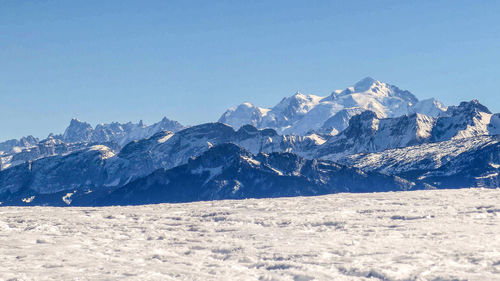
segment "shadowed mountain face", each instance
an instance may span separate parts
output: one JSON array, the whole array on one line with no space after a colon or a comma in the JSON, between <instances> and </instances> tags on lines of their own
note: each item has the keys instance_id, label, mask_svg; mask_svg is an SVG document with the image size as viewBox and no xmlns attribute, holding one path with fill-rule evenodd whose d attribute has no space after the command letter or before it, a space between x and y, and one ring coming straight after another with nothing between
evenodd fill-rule
<instances>
[{"instance_id":1,"label":"shadowed mountain face","mask_svg":"<svg viewBox=\"0 0 500 281\"><path fill-rule=\"evenodd\" d=\"M51 184L38 177L30 178L30 167L27 168L21 178L32 183L32 188L26 188L4 194L2 199L5 205L21 205L26 202L32 205L89 205L146 204L168 202L187 202L203 200L258 198L293 196L308 196L344 192L391 191L406 190L423 187L400 178L372 172L367 173L357 169L341 165L328 161L308 160L291 153L262 153L255 155L234 144L223 144L215 146L196 158L190 159L188 163L171 169L159 169L148 175L131 182L121 187L104 187L96 190L88 189L75 189L70 192L57 189L49 191L43 187ZM71 156L80 160L69 162L90 168L79 170L70 177L60 180L70 180L66 184L70 186L87 178L96 179L91 183L87 183L89 187L104 182L105 174L100 170L104 166L98 164L113 156L110 152L96 149L88 152L86 158L78 154Z\"/></svg>"},{"instance_id":2,"label":"shadowed mountain face","mask_svg":"<svg viewBox=\"0 0 500 281\"><path fill-rule=\"evenodd\" d=\"M342 192L391 191L406 190L415 188L415 184L396 177L388 176L376 173L367 173L328 161L308 160L291 153L277 153L253 155L247 151L233 144L224 144L215 147L206 152L198 158L191 160L186 164L169 170L159 170L146 177L133 182L115 191L101 201L102 205L127 204L143 204L167 202L187 202L205 200L256 198L265 198L289 196L308 196Z\"/></svg>"}]
</instances>

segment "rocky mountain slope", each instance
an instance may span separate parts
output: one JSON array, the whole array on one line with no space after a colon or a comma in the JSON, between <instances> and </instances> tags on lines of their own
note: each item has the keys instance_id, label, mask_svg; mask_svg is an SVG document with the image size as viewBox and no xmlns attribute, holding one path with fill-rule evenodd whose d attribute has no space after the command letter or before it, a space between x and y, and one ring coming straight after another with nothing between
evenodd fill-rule
<instances>
[{"instance_id":1,"label":"rocky mountain slope","mask_svg":"<svg viewBox=\"0 0 500 281\"><path fill-rule=\"evenodd\" d=\"M310 196L342 192L391 191L407 190L415 188L415 184L399 178L371 172L366 173L361 170L340 165L329 161L313 160L307 160L291 153L274 153L268 154L262 153L255 155L233 144L223 144L214 147L186 164L169 170L160 169L149 175L128 184L116 190L101 200L100 204L106 205L129 204L146 204L166 202L185 202L207 200L256 198L267 198L293 196Z\"/></svg>"},{"instance_id":2,"label":"rocky mountain slope","mask_svg":"<svg viewBox=\"0 0 500 281\"><path fill-rule=\"evenodd\" d=\"M397 175L410 180L419 180L430 184L438 188L485 187L495 188L500 186L500 135L480 136L438 142L387 150L381 152L356 154L335 159L340 163L359 168L365 171L376 171L390 175Z\"/></svg>"},{"instance_id":3,"label":"rocky mountain slope","mask_svg":"<svg viewBox=\"0 0 500 281\"><path fill-rule=\"evenodd\" d=\"M39 141L39 139L32 136L26 136L28 137L23 137L19 139L13 139L5 141L0 143L0 155L8 153L16 152L17 151L18 152L24 148L31 147L35 146Z\"/></svg>"},{"instance_id":4,"label":"rocky mountain slope","mask_svg":"<svg viewBox=\"0 0 500 281\"><path fill-rule=\"evenodd\" d=\"M69 143L80 142L88 142L95 143L114 142L122 146L132 141L147 138L161 131L169 131L176 132L185 128L185 127L178 122L170 120L165 117L159 122L148 126L144 125L142 121L136 124L130 122L122 124L117 122L115 122L108 124L100 124L93 128L90 124L80 121L77 119L72 119L69 126L67 128L61 138L65 142Z\"/></svg>"},{"instance_id":5,"label":"rocky mountain slope","mask_svg":"<svg viewBox=\"0 0 500 281\"><path fill-rule=\"evenodd\" d=\"M69 177L67 173L53 173L54 163L44 163L46 159L36 161L31 167L27 167L22 174L16 173L8 174L9 179L15 177L22 187L16 190L12 189L2 194L1 199L4 205L93 205L144 204L167 202L186 202L204 200L257 198L291 196L308 196L342 192L392 191L407 190L422 187L404 179L375 172L364 172L357 168L353 168L322 160L308 160L291 153L275 153L254 155L237 145L226 143L211 148L199 156L191 159L185 164L169 169L159 169L150 174L122 186L115 186L106 184L108 172L118 172L109 170L102 163L115 158L114 154L103 146L94 147L84 152L74 153L57 162L57 166L69 171L74 164L84 168L75 170ZM0 181L5 185L5 177L0 177Z\"/></svg>"},{"instance_id":6,"label":"rocky mountain slope","mask_svg":"<svg viewBox=\"0 0 500 281\"><path fill-rule=\"evenodd\" d=\"M88 148L95 144L85 142L67 143L59 139L56 139L51 136L31 146L12 152L4 154L0 156L0 171L12 167L25 163L31 162L35 160L58 155L66 155L70 153ZM120 150L120 148L118 144L111 142L103 142L102 144L107 146L111 149L116 152Z\"/></svg>"},{"instance_id":7,"label":"rocky mountain slope","mask_svg":"<svg viewBox=\"0 0 500 281\"><path fill-rule=\"evenodd\" d=\"M375 112L365 111L351 118L348 127L340 133L328 139L324 144L319 147L316 156L331 159L335 159L352 154L366 152L376 152L394 148L400 148L424 143L445 141L449 140L476 137L487 135L496 135L500 132L496 118L498 118L476 100L468 102L463 102L458 106L451 106L437 117L432 117L418 113L394 118L379 118Z\"/></svg>"}]
</instances>

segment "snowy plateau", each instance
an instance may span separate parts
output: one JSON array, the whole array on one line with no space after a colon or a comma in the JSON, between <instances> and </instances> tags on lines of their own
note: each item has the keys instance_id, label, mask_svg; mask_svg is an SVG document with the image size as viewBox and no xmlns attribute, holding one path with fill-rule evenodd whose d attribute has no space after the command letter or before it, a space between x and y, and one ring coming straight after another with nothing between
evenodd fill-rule
<instances>
[{"instance_id":1,"label":"snowy plateau","mask_svg":"<svg viewBox=\"0 0 500 281\"><path fill-rule=\"evenodd\" d=\"M0 207L0 280L336 280L500 280L500 189L473 189L418 191L363 194L344 193L324 196L264 199L230 200L176 204L80 208L28 207Z\"/></svg>"}]
</instances>

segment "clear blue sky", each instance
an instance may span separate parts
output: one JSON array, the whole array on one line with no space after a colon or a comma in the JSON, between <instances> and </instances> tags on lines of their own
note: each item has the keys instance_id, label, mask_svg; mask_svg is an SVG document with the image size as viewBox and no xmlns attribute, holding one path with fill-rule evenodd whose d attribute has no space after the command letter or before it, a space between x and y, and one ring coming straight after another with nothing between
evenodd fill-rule
<instances>
[{"instance_id":1,"label":"clear blue sky","mask_svg":"<svg viewBox=\"0 0 500 281\"><path fill-rule=\"evenodd\" d=\"M500 1L158 1L50 1L0 0L0 140L32 134L43 138L50 132L62 132L73 116L92 124L115 121L137 121L141 119L150 124L165 116L189 125L217 120L226 108L247 101L263 106L271 106L297 91L325 95L338 88L345 88L366 75L408 89L420 98L435 97L449 105L476 98L495 112L500 112Z\"/></svg>"}]
</instances>

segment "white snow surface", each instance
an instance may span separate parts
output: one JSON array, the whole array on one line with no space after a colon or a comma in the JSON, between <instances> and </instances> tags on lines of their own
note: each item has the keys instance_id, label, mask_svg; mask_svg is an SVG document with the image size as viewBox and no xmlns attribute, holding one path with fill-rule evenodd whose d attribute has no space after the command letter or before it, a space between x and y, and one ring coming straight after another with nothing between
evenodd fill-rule
<instances>
[{"instance_id":1,"label":"white snow surface","mask_svg":"<svg viewBox=\"0 0 500 281\"><path fill-rule=\"evenodd\" d=\"M0 207L0 280L147 280L500 280L500 189L463 189L364 194L340 194L316 197L307 197L201 202L185 204L165 204L128 207L82 208L27 207Z\"/></svg>"}]
</instances>

